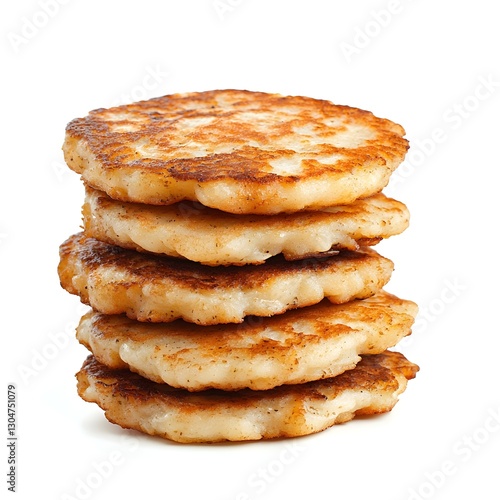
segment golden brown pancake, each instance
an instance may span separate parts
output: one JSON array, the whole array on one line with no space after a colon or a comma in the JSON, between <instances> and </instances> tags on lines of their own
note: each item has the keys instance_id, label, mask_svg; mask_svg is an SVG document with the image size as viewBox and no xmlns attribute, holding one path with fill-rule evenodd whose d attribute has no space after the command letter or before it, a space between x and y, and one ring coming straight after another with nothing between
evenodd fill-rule
<instances>
[{"instance_id":1,"label":"golden brown pancake","mask_svg":"<svg viewBox=\"0 0 500 500\"><path fill-rule=\"evenodd\" d=\"M344 251L334 256L289 262L278 256L268 260L263 266L208 267L190 261L136 252L102 242L79 233L71 237L61 245L58 271L62 286L69 292L80 296L81 301L106 314L126 313L128 317L141 321L168 322L179 318L199 324L239 323L248 315L269 316L293 309L318 303L326 296L332 303L342 303L353 299L370 297L389 281L393 268L392 262L368 248L356 252Z\"/></svg>"},{"instance_id":2,"label":"golden brown pancake","mask_svg":"<svg viewBox=\"0 0 500 500\"><path fill-rule=\"evenodd\" d=\"M369 298L335 306L328 301L268 318L249 317L241 324L202 326L180 321L154 324L134 321L122 315L104 315L92 311L84 315L77 329L77 339L92 351L100 362L113 368L129 368L149 379L192 391L214 388L226 390L238 390L246 387L256 390L263 390L284 384L295 384L334 376L354 367L362 354L377 354L395 345L409 333L418 309L414 302L403 300L382 291Z\"/></svg>"},{"instance_id":3,"label":"golden brown pancake","mask_svg":"<svg viewBox=\"0 0 500 500\"><path fill-rule=\"evenodd\" d=\"M383 239L402 233L409 226L409 212L404 204L380 194L342 206L331 207L320 211L270 216L258 215L233 215L188 202L162 207L115 201L102 192L87 188L83 214L85 231L88 236L126 248L184 258L211 266L228 265L261 264L274 255L282 253L287 260L302 259L333 250L347 249L356 250L361 246L374 245Z\"/></svg>"},{"instance_id":4,"label":"golden brown pancake","mask_svg":"<svg viewBox=\"0 0 500 500\"><path fill-rule=\"evenodd\" d=\"M93 356L89 356L77 375L79 395L86 401L96 403L103 409L108 420L123 427L183 443L254 440L307 435L321 431L333 425L348 421L359 415L371 415L391 411L407 385L407 381L415 377L419 367L408 361L402 354L387 351L381 354L364 356L356 368L336 377L305 384L283 386L267 391L242 390L237 392L228 392L216 390L193 393L149 381L127 370L113 370L99 363Z\"/></svg>"},{"instance_id":5,"label":"golden brown pancake","mask_svg":"<svg viewBox=\"0 0 500 500\"><path fill-rule=\"evenodd\" d=\"M403 127L385 119L376 117L370 112L313 98L236 90L215 90L206 92L175 94L108 109L98 109L68 124L63 149L67 164L94 188L104 191L116 200L166 206L183 200L198 201L206 206L233 213L273 214L307 209L314 210L341 204L348 204L359 198L370 196L382 190L387 184L391 174L402 161L408 148Z\"/></svg>"}]
</instances>

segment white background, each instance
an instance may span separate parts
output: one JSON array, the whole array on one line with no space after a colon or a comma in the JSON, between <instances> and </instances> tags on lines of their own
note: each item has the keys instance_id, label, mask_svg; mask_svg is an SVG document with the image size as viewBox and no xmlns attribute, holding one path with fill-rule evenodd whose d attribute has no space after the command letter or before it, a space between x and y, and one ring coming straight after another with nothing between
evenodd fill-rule
<instances>
[{"instance_id":1,"label":"white background","mask_svg":"<svg viewBox=\"0 0 500 500\"><path fill-rule=\"evenodd\" d=\"M3 387L15 382L18 395L18 465L17 498L154 498L199 498L229 500L240 498L417 499L499 498L500 426L498 287L500 275L497 255L500 82L498 17L492 0L456 1L405 0L309 1L220 0L170 1L25 0L5 3L1 17L1 113L2 141L0 237ZM77 398L74 377L87 353L72 336L83 309L77 298L61 290L56 272L59 243L79 229L83 192L79 177L64 166L61 149L66 123L98 107L169 93L219 88L240 88L311 96L363 108L403 124L413 149L385 192L406 203L412 214L411 226L404 234L379 244L379 251L394 261L397 267L387 290L419 303L421 312L413 334L399 349L422 368L391 414L349 423L309 437L287 441L221 445L179 445L127 431L107 423L100 409ZM5 492L8 447L0 455ZM1 421L6 433L6 411Z\"/></svg>"}]
</instances>

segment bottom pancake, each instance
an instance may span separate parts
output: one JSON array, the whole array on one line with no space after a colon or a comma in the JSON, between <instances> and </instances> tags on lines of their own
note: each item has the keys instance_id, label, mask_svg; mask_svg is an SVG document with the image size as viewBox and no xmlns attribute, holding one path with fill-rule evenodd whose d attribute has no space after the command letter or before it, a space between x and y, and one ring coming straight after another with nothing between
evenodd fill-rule
<instances>
[{"instance_id":1,"label":"bottom pancake","mask_svg":"<svg viewBox=\"0 0 500 500\"><path fill-rule=\"evenodd\" d=\"M113 370L101 364L92 356L88 357L81 370L77 373L78 393L85 401L97 403L105 412L106 418L113 423L148 434L158 436L178 442L189 443L254 440L307 435L321 431L333 425L348 421L359 415L377 414L391 411L410 379L414 378L419 368L399 353L386 351L384 353L364 356L355 368L336 377L303 384L282 386L264 391L256 391L245 389L235 392L227 392L215 389L194 393L149 381L127 370Z\"/></svg>"}]
</instances>

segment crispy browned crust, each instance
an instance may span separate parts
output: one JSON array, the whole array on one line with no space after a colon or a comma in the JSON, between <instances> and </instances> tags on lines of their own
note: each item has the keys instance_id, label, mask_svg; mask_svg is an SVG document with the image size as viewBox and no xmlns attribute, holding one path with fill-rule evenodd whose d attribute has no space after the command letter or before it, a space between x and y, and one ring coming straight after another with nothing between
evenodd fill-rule
<instances>
[{"instance_id":1,"label":"crispy browned crust","mask_svg":"<svg viewBox=\"0 0 500 500\"><path fill-rule=\"evenodd\" d=\"M323 210L271 215L232 214L210 208L195 202L183 202L167 206L156 206L116 201L105 193L86 186L86 198L82 210L85 233L90 237L126 248L142 251L148 250L176 257L184 257L211 266L227 265L260 264L273 255L282 252L287 261L326 256L341 249L357 250L361 247L376 245L380 240L402 233L409 226L409 211L404 204L381 193L343 205L328 207ZM308 243L312 249L323 239L333 242L331 247L322 252L303 251L304 242L299 242L307 231L311 234ZM245 238L248 242L244 250L250 253L242 256L241 243ZM271 234L271 238L261 241L262 234ZM186 240L190 242L187 252L185 247ZM154 247L164 247L159 250Z\"/></svg>"},{"instance_id":2,"label":"crispy browned crust","mask_svg":"<svg viewBox=\"0 0 500 500\"><path fill-rule=\"evenodd\" d=\"M349 171L365 158L378 158L382 162L385 155L404 154L408 147L402 127L388 120L377 118L370 112L347 106L335 105L327 101L298 96L288 96L236 90L228 90L172 95L125 105L114 110L122 118L109 120L104 109L91 111L87 117L75 119L69 123L66 130L70 139L83 139L90 145L93 152L102 159L105 170L145 168L156 171L166 179L179 180L195 180L203 183L227 177L242 183L251 182L263 184L275 181L277 175L267 172L269 161L281 158L285 151L268 151L246 145L253 141L270 147L278 137L295 135L294 129L314 123L318 136L332 131L332 127L318 122L318 117L324 119L342 117L348 122L359 122L377 130L377 138L360 151L341 151L347 158L335 166L337 171ZM182 158L177 157L177 144L170 139L169 132L174 132L177 121L202 117L220 117L221 111L217 95L232 101L233 110L224 112L223 119L217 122L216 126L198 127L186 131L187 136L208 145L214 151L220 140L230 138L238 148L238 154L220 154L207 160L206 156ZM232 116L243 110L268 113L283 107L296 107L297 111L290 121L273 122L273 127L261 133L249 124L231 121ZM146 137L166 157L159 159L137 158L137 153L131 144ZM318 177L332 169L311 159L304 165L304 175ZM130 121L136 121L141 124L132 132L113 131L113 126L129 125ZM319 151L326 155L340 152L341 148L322 144ZM285 176L285 182L297 182L300 176Z\"/></svg>"},{"instance_id":3,"label":"crispy browned crust","mask_svg":"<svg viewBox=\"0 0 500 500\"><path fill-rule=\"evenodd\" d=\"M267 389L283 384L294 384L331 377L355 366L361 354L376 354L394 346L405 336L409 334L418 308L413 302L399 299L382 291L374 296L340 305L332 305L329 301L266 318L248 317L242 324L201 326L180 321L154 324L134 321L121 315L100 314L92 311L83 316L77 330L77 339L90 350L99 361L113 368L127 367L156 382L160 382L194 391L215 388L226 390L236 390L246 387L253 389Z\"/></svg>"},{"instance_id":4,"label":"crispy browned crust","mask_svg":"<svg viewBox=\"0 0 500 500\"><path fill-rule=\"evenodd\" d=\"M242 324L197 325L181 321L151 324L132 320L123 315L106 315L91 311L81 319L90 318L93 331L97 337L124 339L130 339L141 344L161 337L166 342L173 342L178 338L188 339L195 346L202 346L204 359L215 363L234 352L236 344L243 357L252 357L260 354L272 357L290 365L291 369L296 362L296 349L303 345L321 344L325 339L333 339L342 334L353 333L356 329L363 330L363 325L375 325L380 331L379 338L396 326L406 334L410 334L417 308L414 302L397 297L384 291L380 291L372 297L337 305L324 300L318 304L265 318L248 317ZM314 326L314 330L305 335L297 334L297 325L307 322ZM271 332L280 332L284 339L260 338L263 330ZM174 365L176 357L180 354L175 353L167 360ZM197 349L187 347L182 353L186 354ZM348 326L354 317L357 328ZM374 345L367 345L371 352ZM246 339L251 341L247 346Z\"/></svg>"},{"instance_id":5,"label":"crispy browned crust","mask_svg":"<svg viewBox=\"0 0 500 500\"><path fill-rule=\"evenodd\" d=\"M299 400L310 399L324 400L326 391L330 391L331 397L335 397L341 392L350 390L394 392L399 386L394 374L401 374L408 380L413 379L420 368L409 361L400 353L386 350L384 353L363 356L355 369L347 371L335 377L301 384L280 386L266 391L257 391L246 389L231 392L213 389L195 393L150 381L128 370L113 370L98 362L92 355L88 356L83 365L81 371L77 373L78 389L80 396L86 387L85 377L97 379L104 392L112 392L113 397L122 399L128 404L139 404L156 400L174 405L188 412L194 412L202 408L221 406L237 407L242 406L252 407L252 402L258 402L262 397L271 398L279 398L291 395ZM369 408L362 413L369 414Z\"/></svg>"},{"instance_id":6,"label":"crispy browned crust","mask_svg":"<svg viewBox=\"0 0 500 500\"><path fill-rule=\"evenodd\" d=\"M158 413L167 414L172 411L185 418L198 413L201 419L213 415L227 415L228 420L236 411L248 409L255 420L273 411L282 422L279 429L269 429L262 437L269 438L308 434L322 429L313 430L306 423L306 413L314 409L315 405L331 401L344 393L353 392L375 396L370 403L329 423L341 423L359 415L369 415L390 411L396 402L398 393L407 385L401 381L413 379L420 368L396 352L386 351L380 354L364 356L355 368L333 378L296 385L281 386L265 391L256 391L245 389L235 392L227 392L215 389L194 393L149 381L127 370L113 370L97 362L93 356L89 356L76 376L78 393L84 400L97 403L104 411L108 420L125 428L130 428L151 434L158 434L148 423L135 420L130 415L138 409L159 408ZM190 442L189 436L177 436L177 441ZM97 389L89 396L87 390L91 384Z\"/></svg>"},{"instance_id":7,"label":"crispy browned crust","mask_svg":"<svg viewBox=\"0 0 500 500\"><path fill-rule=\"evenodd\" d=\"M256 200L253 205L242 199L223 207L205 203L216 208L236 213L274 213L293 210L294 204L279 210L277 200L258 200L262 186L298 184L305 180L351 178L353 187L365 168L368 176L372 176L375 170L384 171L382 185L368 188L369 192L353 191L349 198L336 199L336 193L332 190L330 203L318 202L323 206L349 202L358 197L373 194L384 186L391 172L403 159L408 147L402 127L388 120L376 117L370 112L317 99L239 90L216 90L204 92L169 95L115 108L94 110L85 117L75 119L68 124L63 148L67 164L94 187L105 191L114 199L160 205L173 203L185 199L198 200L193 192L184 192L188 184L197 188L223 181L226 187L236 183L246 194L253 193ZM300 171L277 173L272 165L277 162L294 161L300 156ZM91 163L98 166L97 175L89 175ZM352 128L349 143L341 135ZM120 172L119 181L113 181L116 172ZM307 204L316 208L313 201ZM361 140L363 133L368 138ZM141 193L135 188L140 185Z\"/></svg>"},{"instance_id":8,"label":"crispy browned crust","mask_svg":"<svg viewBox=\"0 0 500 500\"><path fill-rule=\"evenodd\" d=\"M127 288L137 285L144 286L156 283L167 277L170 283L178 288L213 290L228 288L251 289L257 288L269 280L282 279L292 275L326 271L333 272L340 266L353 269L364 263L379 261L391 262L369 248L361 248L357 251L335 251L332 255L326 254L310 255L304 259L289 261L285 260L282 255L275 256L267 260L265 264L256 266L207 266L191 261L127 249L88 237L83 233L79 233L67 239L60 247L60 261L58 269L62 286L70 293L77 293L73 286L72 281L76 261L81 264L86 273L90 274L99 270L114 270L117 274L125 273L133 279L119 284Z\"/></svg>"}]
</instances>

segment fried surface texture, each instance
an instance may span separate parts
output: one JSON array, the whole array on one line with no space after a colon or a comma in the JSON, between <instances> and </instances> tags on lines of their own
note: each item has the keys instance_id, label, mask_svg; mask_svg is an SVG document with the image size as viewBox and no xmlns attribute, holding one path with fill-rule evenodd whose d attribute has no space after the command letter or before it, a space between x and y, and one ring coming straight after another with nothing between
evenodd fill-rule
<instances>
[{"instance_id":1,"label":"fried surface texture","mask_svg":"<svg viewBox=\"0 0 500 500\"><path fill-rule=\"evenodd\" d=\"M368 248L355 252L345 251L333 256L289 262L278 255L260 266L241 266L209 267L186 260L136 252L102 242L79 233L71 237L61 245L58 270L62 286L69 292L80 296L81 301L106 314L124 314L140 321L169 322L179 318L202 325L241 322L247 315L269 316L320 302L326 296L332 303L343 303L353 299L366 298L377 292L389 281L393 268L392 262Z\"/></svg>"},{"instance_id":2,"label":"fried surface texture","mask_svg":"<svg viewBox=\"0 0 500 500\"><path fill-rule=\"evenodd\" d=\"M313 98L237 90L215 90L171 95L108 109L98 109L68 123L63 149L68 166L81 175L88 184L107 193L114 199L156 205L167 205L184 200L198 201L206 206L233 213L270 214L308 209L313 210L353 201L379 192L386 186L391 174L403 160L409 145L402 127L386 119L376 117L370 112Z\"/></svg>"},{"instance_id":3,"label":"fried surface texture","mask_svg":"<svg viewBox=\"0 0 500 500\"><path fill-rule=\"evenodd\" d=\"M418 308L413 302L401 299L382 291L369 298L335 306L326 300L318 304L267 318L248 317L242 324L202 326L184 322L180 320L170 323L143 323L132 320L123 315L104 315L92 311L83 316L77 330L77 339L92 351L99 361L112 368L128 368L153 381L193 391L215 388L226 390L238 390L246 387L256 390L265 390L284 384L296 384L334 376L348 369L352 369L360 359L359 355L379 353L395 345L410 332Z\"/></svg>"},{"instance_id":4,"label":"fried surface texture","mask_svg":"<svg viewBox=\"0 0 500 500\"><path fill-rule=\"evenodd\" d=\"M319 211L270 216L248 215L237 216L202 206L198 203L184 202L170 206L161 207L121 202L109 198L106 194L87 187L83 213L83 220L86 234L97 239L126 248L183 258L211 266L228 265L261 264L271 257L282 253L288 261L317 256L325 252L342 249L356 250L361 246L375 245L382 239L402 233L409 226L409 213L405 204L380 194L345 205L332 207Z\"/></svg>"},{"instance_id":5,"label":"fried surface texture","mask_svg":"<svg viewBox=\"0 0 500 500\"><path fill-rule=\"evenodd\" d=\"M126 370L113 370L99 363L93 356L89 356L77 376L77 391L85 401L97 403L104 411L108 420L123 427L183 443L193 443L255 440L306 435L321 431L333 425L348 421L359 415L371 415L391 411L407 385L407 381L415 377L419 367L398 353L387 351L381 354L364 356L356 368L336 377L305 384L283 386L267 391L257 391L245 390L234 392L211 390L200 393L192 393L163 384L154 383Z\"/></svg>"}]
</instances>

